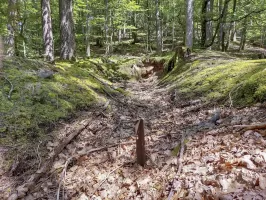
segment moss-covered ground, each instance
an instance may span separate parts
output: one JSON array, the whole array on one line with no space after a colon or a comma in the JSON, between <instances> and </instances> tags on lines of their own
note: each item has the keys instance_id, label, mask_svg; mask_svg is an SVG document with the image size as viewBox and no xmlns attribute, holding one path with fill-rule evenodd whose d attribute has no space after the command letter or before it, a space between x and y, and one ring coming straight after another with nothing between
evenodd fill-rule
<instances>
[{"instance_id":1,"label":"moss-covered ground","mask_svg":"<svg viewBox=\"0 0 266 200\"><path fill-rule=\"evenodd\" d=\"M217 103L229 104L233 103L234 106L246 106L254 104L258 102L264 102L266 99L266 60L241 60L231 57L229 53L207 52L202 53L196 58L184 63L177 63L177 65L172 72L166 75L161 82L162 85L172 85L172 89L175 88L178 92L180 97L187 98L200 98L208 102Z\"/></svg>"},{"instance_id":2,"label":"moss-covered ground","mask_svg":"<svg viewBox=\"0 0 266 200\"><path fill-rule=\"evenodd\" d=\"M3 67L0 74L0 142L6 142L12 140L28 140L43 135L46 131L48 127L53 127L54 123L61 119L67 118L72 115L78 110L85 109L99 102L104 102L105 99L103 94L107 92L114 93L120 93L124 91L120 90L115 90L107 86L112 84L109 80L117 81L126 79L128 76L119 72L114 64L103 63L99 60L95 59L91 60L95 63L101 63L97 66L88 60L83 60L74 63L66 62L57 62L55 66L49 65L41 61L18 58L11 59L6 59L3 63ZM52 71L54 73L52 77L44 78L39 76L40 70ZM102 81L97 80L98 77Z\"/></svg>"},{"instance_id":3,"label":"moss-covered ground","mask_svg":"<svg viewBox=\"0 0 266 200\"><path fill-rule=\"evenodd\" d=\"M67 118L75 114L77 110L85 109L95 104L100 101L105 101L106 91L111 93L114 92L127 95L122 89L115 89L107 86L113 83L129 79L132 74L131 66L139 62L160 63L167 63L174 52L169 52L161 55L152 55L140 57L132 56L123 56L115 55L106 59L102 57L91 59L84 59L74 63L68 62L58 62L53 66L40 61L20 58L6 59L3 64L3 67L0 73L0 141L35 138L46 132L48 127L52 127L58 120ZM196 51L196 57L186 62L177 62L176 66L173 71L165 75L160 82L161 86L171 85L171 89L177 89L179 96L187 99L194 98L200 98L208 102L228 104L232 103L236 106L242 106L251 105L258 102L264 102L266 99L266 60L241 60L226 53L211 51ZM49 70L54 72L53 76L46 78L42 78L38 75L41 70ZM98 80L94 77L98 77L102 82Z\"/></svg>"}]
</instances>

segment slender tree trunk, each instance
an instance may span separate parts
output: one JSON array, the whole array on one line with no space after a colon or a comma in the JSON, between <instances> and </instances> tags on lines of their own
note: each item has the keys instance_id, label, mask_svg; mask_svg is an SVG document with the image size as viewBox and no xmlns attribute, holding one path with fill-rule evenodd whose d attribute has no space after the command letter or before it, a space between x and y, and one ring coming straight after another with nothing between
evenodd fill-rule
<instances>
[{"instance_id":1,"label":"slender tree trunk","mask_svg":"<svg viewBox=\"0 0 266 200\"><path fill-rule=\"evenodd\" d=\"M156 2L156 37L157 47L157 51L159 54L162 50L162 41L161 28L160 15L160 11L159 4L160 4L159 0L156 0L155 4Z\"/></svg>"},{"instance_id":2,"label":"slender tree trunk","mask_svg":"<svg viewBox=\"0 0 266 200\"><path fill-rule=\"evenodd\" d=\"M221 36L218 32L221 26L222 20L224 17L226 10L227 6L224 6L221 13L219 17L219 20L216 26L211 42L206 46L207 48L213 45L214 42L217 35L218 34L218 40L218 44L220 44L221 38L219 36ZM232 0L225 0L224 4L226 5Z\"/></svg>"},{"instance_id":3,"label":"slender tree trunk","mask_svg":"<svg viewBox=\"0 0 266 200\"><path fill-rule=\"evenodd\" d=\"M243 28L241 32L241 39L240 43L239 50L240 51L245 49L246 38L247 28L247 20L249 19L245 18L244 21Z\"/></svg>"},{"instance_id":4,"label":"slender tree trunk","mask_svg":"<svg viewBox=\"0 0 266 200\"><path fill-rule=\"evenodd\" d=\"M61 47L60 58L64 60L70 60L75 59L76 48L75 37L74 29L73 12L72 0L59 0L59 4L60 22L60 31Z\"/></svg>"},{"instance_id":5,"label":"slender tree trunk","mask_svg":"<svg viewBox=\"0 0 266 200\"><path fill-rule=\"evenodd\" d=\"M17 18L17 0L9 0L8 3L8 20L7 29L8 33L5 41L7 50L6 53L7 56L14 56L16 53L15 35L15 30Z\"/></svg>"},{"instance_id":6,"label":"slender tree trunk","mask_svg":"<svg viewBox=\"0 0 266 200\"><path fill-rule=\"evenodd\" d=\"M233 40L235 36L234 37L235 33L235 21L234 21L230 23L229 31L226 45L225 51L227 51L229 48L231 40ZM233 18L235 18L236 14L236 8L237 0L234 0L233 5Z\"/></svg>"},{"instance_id":7,"label":"slender tree trunk","mask_svg":"<svg viewBox=\"0 0 266 200\"><path fill-rule=\"evenodd\" d=\"M126 38L126 22L124 22L123 29L123 38Z\"/></svg>"},{"instance_id":8,"label":"slender tree trunk","mask_svg":"<svg viewBox=\"0 0 266 200\"><path fill-rule=\"evenodd\" d=\"M210 41L212 37L212 24L211 17L213 6L213 0L203 0L202 11L202 23L201 28L202 32L201 37L201 46L205 48Z\"/></svg>"},{"instance_id":9,"label":"slender tree trunk","mask_svg":"<svg viewBox=\"0 0 266 200\"><path fill-rule=\"evenodd\" d=\"M119 29L118 32L118 41L120 44L122 36L121 29Z\"/></svg>"},{"instance_id":10,"label":"slender tree trunk","mask_svg":"<svg viewBox=\"0 0 266 200\"><path fill-rule=\"evenodd\" d=\"M54 62L54 46L53 39L52 26L51 13L50 4L50 0L41 0L42 14L43 37L44 49L44 57L46 61L50 62Z\"/></svg>"},{"instance_id":11,"label":"slender tree trunk","mask_svg":"<svg viewBox=\"0 0 266 200\"><path fill-rule=\"evenodd\" d=\"M149 0L146 0L146 4L147 14L146 12L147 19L146 17L147 21L147 27L146 25L147 29L147 38L146 51L148 52L150 48L150 11Z\"/></svg>"},{"instance_id":12,"label":"slender tree trunk","mask_svg":"<svg viewBox=\"0 0 266 200\"><path fill-rule=\"evenodd\" d=\"M223 26L222 20L223 16L222 17L223 13L223 9L222 4L223 6L223 0L219 0L217 1L218 5L219 19L219 29L218 36L218 40L217 45L218 43L218 49L220 49L221 45L222 38Z\"/></svg>"},{"instance_id":13,"label":"slender tree trunk","mask_svg":"<svg viewBox=\"0 0 266 200\"><path fill-rule=\"evenodd\" d=\"M109 36L109 16L108 18L109 13L109 9L108 0L105 0L105 33L106 49L105 53L107 56L110 52Z\"/></svg>"},{"instance_id":14,"label":"slender tree trunk","mask_svg":"<svg viewBox=\"0 0 266 200\"><path fill-rule=\"evenodd\" d=\"M172 4L174 8L174 12L173 10L174 14L173 12L172 26L172 49L176 48L175 47L175 6L176 8L175 4L175 0L173 0Z\"/></svg>"},{"instance_id":15,"label":"slender tree trunk","mask_svg":"<svg viewBox=\"0 0 266 200\"><path fill-rule=\"evenodd\" d=\"M3 66L2 63L2 61L4 58L4 47L2 38L0 35L0 71Z\"/></svg>"},{"instance_id":16,"label":"slender tree trunk","mask_svg":"<svg viewBox=\"0 0 266 200\"><path fill-rule=\"evenodd\" d=\"M201 46L204 47L206 43L206 36L207 32L206 34L207 22L207 6L210 0L203 0L202 3L202 9L201 13L202 17L201 30Z\"/></svg>"},{"instance_id":17,"label":"slender tree trunk","mask_svg":"<svg viewBox=\"0 0 266 200\"><path fill-rule=\"evenodd\" d=\"M186 41L185 43L186 47L192 49L193 45L193 30L194 32L193 27L193 0L186 0L187 3L186 8Z\"/></svg>"},{"instance_id":18,"label":"slender tree trunk","mask_svg":"<svg viewBox=\"0 0 266 200\"><path fill-rule=\"evenodd\" d=\"M90 22L90 18L89 13L88 13L87 13L86 18L86 43L87 43L86 47L87 45L86 50L86 57L90 57L91 56L90 47L90 28L91 30ZM90 12L89 11L89 9L88 0L86 2L86 8L87 12Z\"/></svg>"}]
</instances>

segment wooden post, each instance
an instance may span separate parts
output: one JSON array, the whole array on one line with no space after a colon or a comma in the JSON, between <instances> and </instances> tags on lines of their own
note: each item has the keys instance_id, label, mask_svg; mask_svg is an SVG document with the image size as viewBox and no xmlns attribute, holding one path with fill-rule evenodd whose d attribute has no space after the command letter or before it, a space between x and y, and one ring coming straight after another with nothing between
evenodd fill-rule
<instances>
[{"instance_id":1,"label":"wooden post","mask_svg":"<svg viewBox=\"0 0 266 200\"><path fill-rule=\"evenodd\" d=\"M137 162L139 165L144 166L146 161L145 143L144 126L144 121L143 119L139 119L135 126L135 133L137 137L136 142L136 146Z\"/></svg>"}]
</instances>

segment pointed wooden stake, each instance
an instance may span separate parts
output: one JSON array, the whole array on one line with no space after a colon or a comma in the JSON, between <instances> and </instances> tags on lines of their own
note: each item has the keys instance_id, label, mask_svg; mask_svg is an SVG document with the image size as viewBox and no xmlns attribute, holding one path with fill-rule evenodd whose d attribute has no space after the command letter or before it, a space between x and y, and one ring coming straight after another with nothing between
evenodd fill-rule
<instances>
[{"instance_id":1,"label":"pointed wooden stake","mask_svg":"<svg viewBox=\"0 0 266 200\"><path fill-rule=\"evenodd\" d=\"M137 137L136 142L136 146L137 162L139 165L144 166L146 161L145 143L144 126L144 121L143 119L139 119L135 126L135 133Z\"/></svg>"}]
</instances>

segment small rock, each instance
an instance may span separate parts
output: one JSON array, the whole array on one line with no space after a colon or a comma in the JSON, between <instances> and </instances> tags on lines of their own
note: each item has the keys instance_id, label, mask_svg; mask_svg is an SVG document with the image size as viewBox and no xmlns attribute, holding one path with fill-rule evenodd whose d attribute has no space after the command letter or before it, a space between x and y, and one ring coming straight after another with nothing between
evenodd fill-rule
<instances>
[{"instance_id":1,"label":"small rock","mask_svg":"<svg viewBox=\"0 0 266 200\"><path fill-rule=\"evenodd\" d=\"M220 120L221 115L221 111L219 110L220 109L216 110L210 120L210 121L216 125L217 125L217 121Z\"/></svg>"},{"instance_id":2,"label":"small rock","mask_svg":"<svg viewBox=\"0 0 266 200\"><path fill-rule=\"evenodd\" d=\"M53 71L46 69L40 69L37 73L38 76L42 78L49 78L53 77L54 73Z\"/></svg>"}]
</instances>

